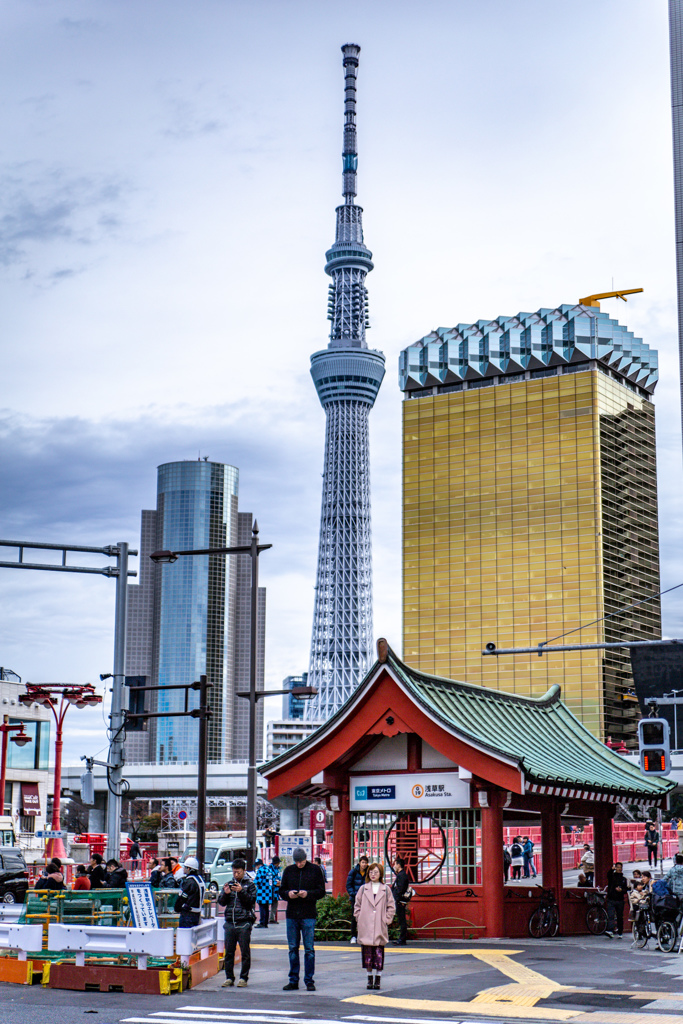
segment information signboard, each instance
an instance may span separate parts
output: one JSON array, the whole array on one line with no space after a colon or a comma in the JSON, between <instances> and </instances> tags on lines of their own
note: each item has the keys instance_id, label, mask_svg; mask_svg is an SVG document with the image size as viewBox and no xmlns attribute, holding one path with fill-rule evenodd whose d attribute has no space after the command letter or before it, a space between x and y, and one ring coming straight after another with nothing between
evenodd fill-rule
<instances>
[{"instance_id":1,"label":"information signboard","mask_svg":"<svg viewBox=\"0 0 683 1024\"><path fill-rule=\"evenodd\" d=\"M391 775L375 775L350 778L350 810L356 811L413 810L469 808L471 803L469 782L461 781L457 772L422 772Z\"/></svg>"},{"instance_id":2,"label":"information signboard","mask_svg":"<svg viewBox=\"0 0 683 1024\"><path fill-rule=\"evenodd\" d=\"M144 881L138 882L126 882L126 886L133 923L135 928L160 928L157 915L151 883Z\"/></svg>"},{"instance_id":3,"label":"information signboard","mask_svg":"<svg viewBox=\"0 0 683 1024\"><path fill-rule=\"evenodd\" d=\"M310 834L303 836L280 836L279 853L280 857L286 857L292 859L294 850L298 847L303 847L307 855L307 859L312 858L312 840Z\"/></svg>"}]
</instances>

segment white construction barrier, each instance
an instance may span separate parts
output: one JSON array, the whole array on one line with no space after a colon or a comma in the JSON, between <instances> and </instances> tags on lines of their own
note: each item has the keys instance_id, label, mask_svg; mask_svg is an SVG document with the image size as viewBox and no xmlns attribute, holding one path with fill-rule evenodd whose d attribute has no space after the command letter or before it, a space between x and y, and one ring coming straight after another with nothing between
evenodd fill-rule
<instances>
[{"instance_id":1,"label":"white construction barrier","mask_svg":"<svg viewBox=\"0 0 683 1024\"><path fill-rule=\"evenodd\" d=\"M18 960L27 960L27 952L42 952L42 924L32 925L9 923L0 921L0 948L18 951Z\"/></svg>"},{"instance_id":2,"label":"white construction barrier","mask_svg":"<svg viewBox=\"0 0 683 1024\"><path fill-rule=\"evenodd\" d=\"M199 925L192 928L177 928L176 933L176 954L180 956L182 965L188 965L191 954L200 950L202 959L209 955L209 946L217 943L218 935L218 919L204 919Z\"/></svg>"},{"instance_id":3,"label":"white construction barrier","mask_svg":"<svg viewBox=\"0 0 683 1024\"><path fill-rule=\"evenodd\" d=\"M137 954L137 967L145 970L148 956L172 957L174 953L173 948L173 929L136 928L52 924L48 925L48 948L52 951L74 951L76 966L84 966L86 953L91 952L118 954Z\"/></svg>"},{"instance_id":4,"label":"white construction barrier","mask_svg":"<svg viewBox=\"0 0 683 1024\"><path fill-rule=\"evenodd\" d=\"M10 923L16 923L24 909L24 905L19 903L7 904L0 902L0 922L4 921Z\"/></svg>"}]
</instances>

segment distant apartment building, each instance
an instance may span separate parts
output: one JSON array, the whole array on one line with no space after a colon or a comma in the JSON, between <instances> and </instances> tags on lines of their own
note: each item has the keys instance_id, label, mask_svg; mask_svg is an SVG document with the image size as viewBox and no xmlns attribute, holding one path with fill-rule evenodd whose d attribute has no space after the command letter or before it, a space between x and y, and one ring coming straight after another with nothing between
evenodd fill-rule
<instances>
[{"instance_id":1,"label":"distant apartment building","mask_svg":"<svg viewBox=\"0 0 683 1024\"><path fill-rule=\"evenodd\" d=\"M158 467L157 509L142 511L139 584L129 584L126 675L129 686L142 685L176 685L194 682L205 672L211 685L208 748L209 762L218 763L248 757L247 719L249 702L235 695L249 687L250 627L250 563L247 556L206 555L181 557L173 564L157 565L148 556L154 551L200 549L248 544L251 538L252 514L238 511L239 471L230 465L201 460L169 463ZM198 720L183 716L151 720L144 729L126 732L126 761L177 764L197 762ZM258 610L257 688L263 689L264 669L266 591L259 587ZM151 711L182 711L185 703L182 691L153 694L144 706ZM263 756L263 710L257 702L257 757ZM197 704L197 693L192 693L190 708Z\"/></svg>"},{"instance_id":2,"label":"distant apartment building","mask_svg":"<svg viewBox=\"0 0 683 1024\"><path fill-rule=\"evenodd\" d=\"M268 722L266 728L266 760L270 760L293 747L316 730L321 723L305 721L301 719L274 721Z\"/></svg>"},{"instance_id":3,"label":"distant apartment building","mask_svg":"<svg viewBox=\"0 0 683 1024\"><path fill-rule=\"evenodd\" d=\"M52 712L36 704L27 707L19 702L19 696L26 691L20 676L8 668L0 667L0 719L3 723L15 725L24 724L24 732L30 736L31 742L20 747L9 739L7 746L6 773L4 795L4 814L12 817L15 832L29 834L45 826L48 807L48 796L53 794L52 751Z\"/></svg>"},{"instance_id":4,"label":"distant apartment building","mask_svg":"<svg viewBox=\"0 0 683 1024\"><path fill-rule=\"evenodd\" d=\"M557 682L571 711L598 736L634 742L635 706L625 698L633 683L628 651L616 649L538 655L481 656L486 643L524 648L563 636L563 643L656 639L661 636L660 603L655 599L623 613L619 610L659 593L659 579L654 390L657 379L657 353L603 311L595 302L440 328L401 352L400 385L403 392L403 535L404 659L425 672L537 697Z\"/></svg>"}]
</instances>

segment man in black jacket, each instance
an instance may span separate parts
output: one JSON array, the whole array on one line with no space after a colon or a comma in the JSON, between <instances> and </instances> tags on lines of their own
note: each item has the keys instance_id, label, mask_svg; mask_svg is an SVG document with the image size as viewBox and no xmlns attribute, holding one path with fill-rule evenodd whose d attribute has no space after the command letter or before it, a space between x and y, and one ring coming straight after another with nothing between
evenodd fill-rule
<instances>
[{"instance_id":1,"label":"man in black jacket","mask_svg":"<svg viewBox=\"0 0 683 1024\"><path fill-rule=\"evenodd\" d=\"M280 898L287 901L286 921L290 968L288 984L283 987L285 991L297 990L299 986L300 966L299 950L302 937L304 945L304 981L308 991L315 991L314 975L315 965L314 936L317 914L316 903L326 895L324 876L320 866L307 862L305 849L298 847L293 852L294 863L284 869L280 887Z\"/></svg>"},{"instance_id":2,"label":"man in black jacket","mask_svg":"<svg viewBox=\"0 0 683 1024\"><path fill-rule=\"evenodd\" d=\"M124 889L127 879L127 872L116 859L112 858L106 862L106 868L107 874L106 883L109 888L113 888Z\"/></svg>"},{"instance_id":3,"label":"man in black jacket","mask_svg":"<svg viewBox=\"0 0 683 1024\"><path fill-rule=\"evenodd\" d=\"M652 866L656 867L658 856L658 846L660 837L655 825L652 821L648 821L645 833L644 840L646 846L648 858L648 866Z\"/></svg>"},{"instance_id":4,"label":"man in black jacket","mask_svg":"<svg viewBox=\"0 0 683 1024\"><path fill-rule=\"evenodd\" d=\"M406 915L407 903L405 899L405 895L410 887L410 883L408 875L405 869L405 863L401 858L396 857L392 865L395 873L395 878L391 887L396 905L396 914L399 924L399 937L393 944L403 946L407 945L407 919Z\"/></svg>"},{"instance_id":5,"label":"man in black jacket","mask_svg":"<svg viewBox=\"0 0 683 1024\"><path fill-rule=\"evenodd\" d=\"M623 937L623 922L624 900L628 890L628 883L623 873L623 866L622 862L616 862L607 874L607 893L606 906L608 921L605 933L611 940L616 929L618 939Z\"/></svg>"},{"instance_id":6,"label":"man in black jacket","mask_svg":"<svg viewBox=\"0 0 683 1024\"><path fill-rule=\"evenodd\" d=\"M185 872L182 878L179 896L175 899L174 910L179 913L178 928L192 928L199 924L204 900L205 886L204 880L199 873L199 861L193 857L187 857L184 863Z\"/></svg>"},{"instance_id":7,"label":"man in black jacket","mask_svg":"<svg viewBox=\"0 0 683 1024\"><path fill-rule=\"evenodd\" d=\"M101 889L106 888L108 884L106 872L103 861L103 857L96 853L91 856L90 863L88 870L88 875L91 885L91 890L96 889Z\"/></svg>"},{"instance_id":8,"label":"man in black jacket","mask_svg":"<svg viewBox=\"0 0 683 1024\"><path fill-rule=\"evenodd\" d=\"M234 959L238 943L241 953L241 969L238 987L246 987L251 963L250 944L251 932L255 919L254 908L257 896L255 883L245 876L246 861L236 857L232 862L233 877L231 882L225 884L217 902L221 906L225 907L224 925L225 945L225 966L226 980L221 987L231 987L235 984L234 971Z\"/></svg>"}]
</instances>

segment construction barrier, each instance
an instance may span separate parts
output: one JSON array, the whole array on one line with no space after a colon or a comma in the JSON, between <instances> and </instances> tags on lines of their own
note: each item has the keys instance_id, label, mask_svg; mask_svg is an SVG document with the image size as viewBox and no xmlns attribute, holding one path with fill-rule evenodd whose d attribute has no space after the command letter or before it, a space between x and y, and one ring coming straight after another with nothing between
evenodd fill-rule
<instances>
[{"instance_id":1,"label":"construction barrier","mask_svg":"<svg viewBox=\"0 0 683 1024\"><path fill-rule=\"evenodd\" d=\"M146 969L148 956L161 957L173 957L173 931L169 929L138 928L50 924L48 928L48 949L74 952L76 966L81 967L85 966L85 956L89 953L105 953L113 955L137 955L137 969Z\"/></svg>"}]
</instances>

